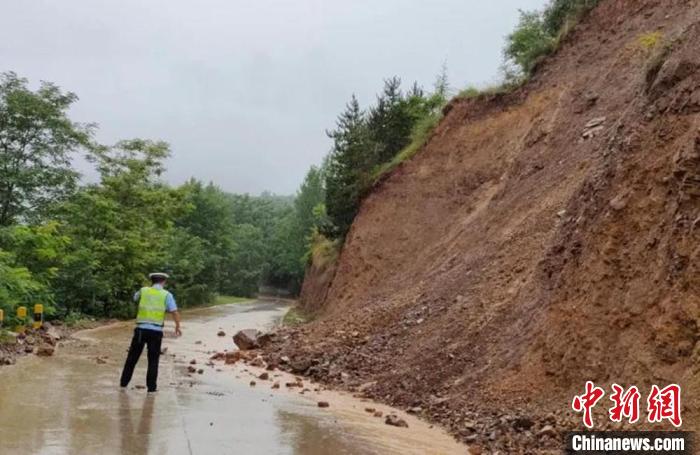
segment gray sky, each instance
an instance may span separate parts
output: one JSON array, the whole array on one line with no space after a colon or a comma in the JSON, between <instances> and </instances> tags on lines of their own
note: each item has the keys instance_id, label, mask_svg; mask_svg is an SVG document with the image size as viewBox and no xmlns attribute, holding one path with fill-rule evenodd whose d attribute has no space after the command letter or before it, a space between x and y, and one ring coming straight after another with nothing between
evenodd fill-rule
<instances>
[{"instance_id":1,"label":"gray sky","mask_svg":"<svg viewBox=\"0 0 700 455\"><path fill-rule=\"evenodd\" d=\"M217 183L228 191L258 193L266 189L281 194L293 193L310 165L318 164L331 146L323 131L334 126L335 118L354 92L364 107L373 101L385 78L398 74L407 86L414 80L430 88L443 62L447 63L450 82L454 90L495 81L500 63L503 40L517 22L518 9L540 8L545 0L293 0L0 0L0 71L13 70L33 83L46 79L81 97L72 112L75 120L99 123L98 139L105 144L133 136L169 141L174 154L168 165L167 180L177 184L192 176Z\"/></svg>"}]
</instances>

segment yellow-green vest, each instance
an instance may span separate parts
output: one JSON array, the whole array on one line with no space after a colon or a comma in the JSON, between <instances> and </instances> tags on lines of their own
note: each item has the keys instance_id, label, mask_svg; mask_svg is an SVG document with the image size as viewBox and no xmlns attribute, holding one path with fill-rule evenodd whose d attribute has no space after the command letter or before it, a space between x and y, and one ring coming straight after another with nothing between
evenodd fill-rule
<instances>
[{"instance_id":1,"label":"yellow-green vest","mask_svg":"<svg viewBox=\"0 0 700 455\"><path fill-rule=\"evenodd\" d=\"M140 290L140 297L137 316L137 323L148 323L163 326L166 312L166 300L168 293L167 291L150 287L145 287Z\"/></svg>"}]
</instances>

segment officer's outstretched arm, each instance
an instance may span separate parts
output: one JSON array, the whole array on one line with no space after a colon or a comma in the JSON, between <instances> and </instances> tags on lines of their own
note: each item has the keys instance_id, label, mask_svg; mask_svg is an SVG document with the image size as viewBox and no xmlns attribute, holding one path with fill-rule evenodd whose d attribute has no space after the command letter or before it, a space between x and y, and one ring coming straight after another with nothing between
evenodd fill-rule
<instances>
[{"instance_id":1,"label":"officer's outstretched arm","mask_svg":"<svg viewBox=\"0 0 700 455\"><path fill-rule=\"evenodd\" d=\"M176 336L181 336L182 334L180 324L180 320L181 322L179 311L176 310L171 313L175 322L175 332Z\"/></svg>"}]
</instances>

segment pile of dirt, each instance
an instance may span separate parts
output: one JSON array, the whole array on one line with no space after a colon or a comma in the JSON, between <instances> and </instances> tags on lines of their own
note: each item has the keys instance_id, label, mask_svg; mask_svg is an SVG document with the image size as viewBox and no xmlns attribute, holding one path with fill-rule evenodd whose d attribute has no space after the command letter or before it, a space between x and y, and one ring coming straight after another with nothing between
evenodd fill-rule
<instances>
[{"instance_id":1,"label":"pile of dirt","mask_svg":"<svg viewBox=\"0 0 700 455\"><path fill-rule=\"evenodd\" d=\"M22 333L18 333L6 332L3 339L0 343L0 366L15 364L18 357L23 355L34 354L45 357L53 355L58 342L68 337L72 331L68 328L62 325L55 326L47 322L44 326L39 329L28 328Z\"/></svg>"},{"instance_id":2,"label":"pile of dirt","mask_svg":"<svg viewBox=\"0 0 700 455\"><path fill-rule=\"evenodd\" d=\"M467 443L508 451L557 450L559 431L581 422L569 413L572 395L581 393L586 379L604 386L614 382L641 387L676 382L684 387L684 421L698 422L696 366L700 356L700 224L700 5L694 0L603 0L564 40L558 52L543 63L532 80L513 94L452 102L428 144L416 157L402 165L365 200L344 245L332 282L322 302L312 303L324 309L314 323L281 333L268 356L286 356L309 367L299 372L406 408L418 406L425 417L443 423ZM305 283L304 289L317 289L316 283Z\"/></svg>"}]
</instances>

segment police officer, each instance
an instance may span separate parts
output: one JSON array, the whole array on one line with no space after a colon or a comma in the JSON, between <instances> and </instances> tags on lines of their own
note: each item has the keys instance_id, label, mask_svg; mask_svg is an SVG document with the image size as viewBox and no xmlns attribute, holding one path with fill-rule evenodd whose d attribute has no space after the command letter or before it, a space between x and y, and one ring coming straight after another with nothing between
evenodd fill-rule
<instances>
[{"instance_id":1,"label":"police officer","mask_svg":"<svg viewBox=\"0 0 700 455\"><path fill-rule=\"evenodd\" d=\"M163 329L166 312L171 313L175 322L175 330L176 336L181 336L180 317L174 298L170 292L166 291L164 287L169 276L165 273L157 272L148 275L152 283L150 287L144 287L135 293L134 300L138 302L138 310L135 330L124 366L120 382L121 387L127 387L132 377L133 372L145 345L147 346L148 365L147 374L147 386L148 392L157 392L158 365L163 334Z\"/></svg>"}]
</instances>

